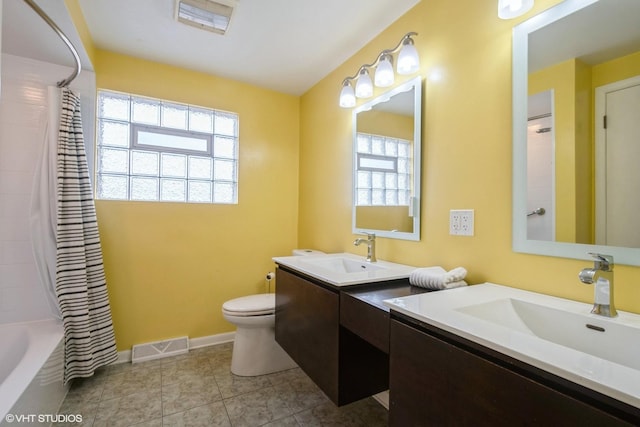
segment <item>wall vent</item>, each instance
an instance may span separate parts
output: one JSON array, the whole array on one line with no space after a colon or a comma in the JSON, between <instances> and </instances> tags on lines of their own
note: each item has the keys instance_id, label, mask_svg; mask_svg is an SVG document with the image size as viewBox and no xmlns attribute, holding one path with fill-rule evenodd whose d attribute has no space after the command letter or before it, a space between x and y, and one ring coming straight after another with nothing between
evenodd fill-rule
<instances>
[{"instance_id":1,"label":"wall vent","mask_svg":"<svg viewBox=\"0 0 640 427\"><path fill-rule=\"evenodd\" d=\"M235 0L176 0L175 19L182 23L223 35L227 32L235 5Z\"/></svg>"},{"instance_id":2,"label":"wall vent","mask_svg":"<svg viewBox=\"0 0 640 427\"><path fill-rule=\"evenodd\" d=\"M132 349L132 363L137 363L187 353L189 350L189 338L187 336L166 340L134 345Z\"/></svg>"}]
</instances>

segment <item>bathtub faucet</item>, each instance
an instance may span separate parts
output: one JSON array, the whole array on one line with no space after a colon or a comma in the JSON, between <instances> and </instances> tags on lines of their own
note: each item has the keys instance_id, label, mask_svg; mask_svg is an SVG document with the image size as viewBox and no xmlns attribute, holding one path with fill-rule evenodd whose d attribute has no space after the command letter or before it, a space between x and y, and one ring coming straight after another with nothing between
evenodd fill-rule
<instances>
[{"instance_id":1,"label":"bathtub faucet","mask_svg":"<svg viewBox=\"0 0 640 427\"><path fill-rule=\"evenodd\" d=\"M366 239L362 238L358 238L354 240L354 246L358 246L362 243L367 243L367 253L366 262L376 262L375 249L375 234L371 233L365 233L367 237Z\"/></svg>"},{"instance_id":2,"label":"bathtub faucet","mask_svg":"<svg viewBox=\"0 0 640 427\"><path fill-rule=\"evenodd\" d=\"M617 312L614 306L614 298L613 294L614 290L613 273L614 262L612 256L595 253L589 253L594 259L594 268L584 268L579 274L579 279L586 284L595 284L594 301L594 305L591 313L609 317L617 317Z\"/></svg>"}]
</instances>

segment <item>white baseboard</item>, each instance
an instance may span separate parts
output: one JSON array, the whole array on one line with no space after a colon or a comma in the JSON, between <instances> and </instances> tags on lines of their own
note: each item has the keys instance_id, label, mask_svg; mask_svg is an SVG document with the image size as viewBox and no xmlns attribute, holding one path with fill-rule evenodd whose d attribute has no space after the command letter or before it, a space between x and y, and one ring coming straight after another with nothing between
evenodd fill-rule
<instances>
[{"instance_id":1,"label":"white baseboard","mask_svg":"<svg viewBox=\"0 0 640 427\"><path fill-rule=\"evenodd\" d=\"M189 349L196 349L225 343L234 341L235 336L235 332L225 333L201 337L191 338L189 340ZM132 350L125 350L118 352L118 358L115 364L124 363L130 363L132 359Z\"/></svg>"},{"instance_id":2,"label":"white baseboard","mask_svg":"<svg viewBox=\"0 0 640 427\"><path fill-rule=\"evenodd\" d=\"M225 333L207 336L193 338L189 340L189 348L194 349L201 348L214 345L217 345L229 342L233 342L235 338L235 332L229 332Z\"/></svg>"},{"instance_id":3,"label":"white baseboard","mask_svg":"<svg viewBox=\"0 0 640 427\"><path fill-rule=\"evenodd\" d=\"M114 364L126 363L130 363L132 358L131 357L132 351L130 350L124 350L126 351L122 351L118 352L118 358Z\"/></svg>"}]
</instances>

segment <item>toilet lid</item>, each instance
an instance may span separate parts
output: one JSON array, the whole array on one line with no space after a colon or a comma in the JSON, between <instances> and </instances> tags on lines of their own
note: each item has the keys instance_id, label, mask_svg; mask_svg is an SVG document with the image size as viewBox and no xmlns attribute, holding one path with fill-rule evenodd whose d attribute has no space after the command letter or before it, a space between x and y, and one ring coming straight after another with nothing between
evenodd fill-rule
<instances>
[{"instance_id":1,"label":"toilet lid","mask_svg":"<svg viewBox=\"0 0 640 427\"><path fill-rule=\"evenodd\" d=\"M230 300L224 303L222 307L223 311L229 314L237 316L251 316L273 314L275 311L275 294L271 293L266 294L259 294L242 297Z\"/></svg>"}]
</instances>

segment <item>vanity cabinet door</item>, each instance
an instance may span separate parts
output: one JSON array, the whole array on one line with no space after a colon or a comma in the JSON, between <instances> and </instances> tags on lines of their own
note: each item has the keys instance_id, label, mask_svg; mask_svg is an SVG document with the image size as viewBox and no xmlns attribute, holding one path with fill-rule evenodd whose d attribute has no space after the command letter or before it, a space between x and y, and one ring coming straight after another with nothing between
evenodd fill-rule
<instances>
[{"instance_id":1,"label":"vanity cabinet door","mask_svg":"<svg viewBox=\"0 0 640 427\"><path fill-rule=\"evenodd\" d=\"M276 321L275 332L276 340L281 346L305 372L334 402L338 402L339 391L338 387L339 363L339 293L331 291L278 267L277 274L276 297Z\"/></svg>"},{"instance_id":2,"label":"vanity cabinet door","mask_svg":"<svg viewBox=\"0 0 640 427\"><path fill-rule=\"evenodd\" d=\"M410 426L475 426L480 425L503 426L570 426L614 426L631 425L601 410L495 363L463 348L392 319L390 338L390 404L389 425L401 427Z\"/></svg>"}]
</instances>

